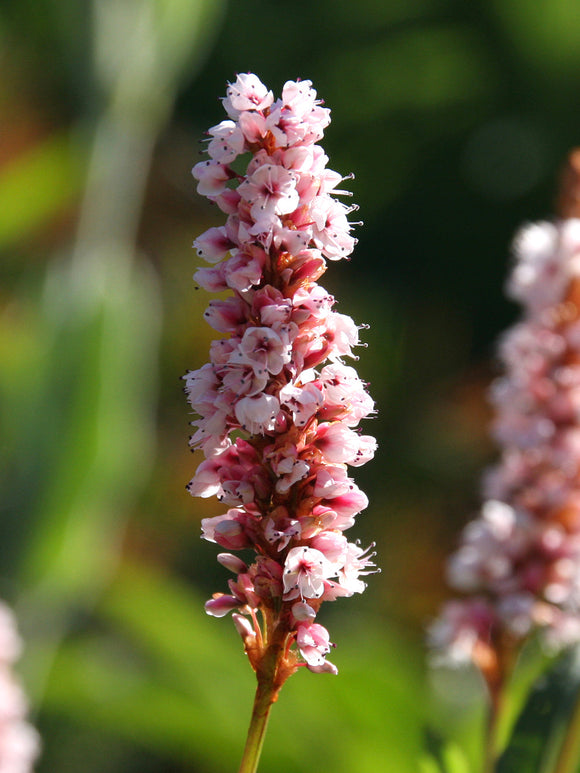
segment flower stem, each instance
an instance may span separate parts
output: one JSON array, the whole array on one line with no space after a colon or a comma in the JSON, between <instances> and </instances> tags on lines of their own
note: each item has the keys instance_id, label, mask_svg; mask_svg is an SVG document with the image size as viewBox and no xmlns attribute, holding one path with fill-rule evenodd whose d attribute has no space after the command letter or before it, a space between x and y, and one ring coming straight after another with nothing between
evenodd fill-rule
<instances>
[{"instance_id":1,"label":"flower stem","mask_svg":"<svg viewBox=\"0 0 580 773\"><path fill-rule=\"evenodd\" d=\"M264 684L259 682L256 692L251 720L248 732L246 744L238 773L256 773L266 732L270 709L276 697L276 691L272 684Z\"/></svg>"},{"instance_id":2,"label":"flower stem","mask_svg":"<svg viewBox=\"0 0 580 773\"><path fill-rule=\"evenodd\" d=\"M488 715L485 751L484 764L483 773L494 773L499 753L499 734L502 715L503 703L503 690L499 689L492 698L489 708Z\"/></svg>"}]
</instances>

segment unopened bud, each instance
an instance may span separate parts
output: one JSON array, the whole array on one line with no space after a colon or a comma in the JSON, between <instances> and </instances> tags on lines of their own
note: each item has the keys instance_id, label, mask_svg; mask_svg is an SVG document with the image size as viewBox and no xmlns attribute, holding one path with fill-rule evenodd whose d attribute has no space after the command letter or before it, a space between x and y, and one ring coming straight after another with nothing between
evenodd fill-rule
<instances>
[{"instance_id":1,"label":"unopened bud","mask_svg":"<svg viewBox=\"0 0 580 773\"><path fill-rule=\"evenodd\" d=\"M292 613L294 617L297 621L311 621L315 619L316 613L314 609L309 605L305 602L298 602L292 606Z\"/></svg>"},{"instance_id":2,"label":"unopened bud","mask_svg":"<svg viewBox=\"0 0 580 773\"><path fill-rule=\"evenodd\" d=\"M238 557L230 553L220 553L217 557L218 562L227 569L231 571L235 574L238 574L242 572L246 572L248 567L244 561Z\"/></svg>"},{"instance_id":3,"label":"unopened bud","mask_svg":"<svg viewBox=\"0 0 580 773\"><path fill-rule=\"evenodd\" d=\"M250 622L244 617L238 613L233 613L232 617L235 627L245 643L247 639L256 637L256 634Z\"/></svg>"},{"instance_id":4,"label":"unopened bud","mask_svg":"<svg viewBox=\"0 0 580 773\"><path fill-rule=\"evenodd\" d=\"M208 615L218 617L222 617L234 609L238 608L240 606L240 602L235 597L224 594L216 594L216 596L205 603L205 610Z\"/></svg>"}]
</instances>

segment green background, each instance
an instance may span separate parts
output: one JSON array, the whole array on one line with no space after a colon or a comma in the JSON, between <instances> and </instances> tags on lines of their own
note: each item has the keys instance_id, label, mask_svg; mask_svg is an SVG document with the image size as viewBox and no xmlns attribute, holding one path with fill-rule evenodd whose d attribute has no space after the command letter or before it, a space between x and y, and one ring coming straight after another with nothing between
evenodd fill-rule
<instances>
[{"instance_id":1,"label":"green background","mask_svg":"<svg viewBox=\"0 0 580 773\"><path fill-rule=\"evenodd\" d=\"M355 475L372 502L350 534L366 543L376 540L382 574L372 577L364 596L329 604L321 618L336 645L337 678L300 672L286 685L272 715L262 772L415 771L424 748L440 733L456 737L468 758L477 756L481 690L473 674L428 674L423 633L445 595L443 564L463 525L477 507L479 473L494 457L485 392L496 372L493 341L518 313L502 294L513 234L523 222L552 214L558 168L580 138L580 5L574 0L328 0L284 2L254 0L4 0L0 4L0 477L0 596L15 606L27 647L20 665L45 750L36 770L64 773L206 773L237 769L253 696L253 678L232 623L206 617L202 600L225 586L227 572L216 564L214 547L199 540L199 519L220 513L219 502L192 500L184 489L198 462L187 450L189 416L179 377L204 363L213 333L201 320L208 296L190 281L198 262L190 242L207 227L221 223L218 211L196 195L190 169L198 160L204 130L223 119L219 98L237 72L254 71L277 95L286 79L310 78L334 117L323 142L332 169L357 176L349 183L364 223L352 261L331 265L322 282L338 298L340 311L369 326L358 366L380 410L364 430L379 437L378 457ZM451 746L453 770L467 770L462 752Z\"/></svg>"}]
</instances>

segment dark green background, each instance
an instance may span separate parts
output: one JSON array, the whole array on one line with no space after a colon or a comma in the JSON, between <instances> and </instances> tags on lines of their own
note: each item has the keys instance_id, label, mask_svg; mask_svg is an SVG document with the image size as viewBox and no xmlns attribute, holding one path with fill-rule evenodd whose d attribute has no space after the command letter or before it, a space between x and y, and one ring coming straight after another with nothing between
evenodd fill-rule
<instances>
[{"instance_id":1,"label":"dark green background","mask_svg":"<svg viewBox=\"0 0 580 773\"><path fill-rule=\"evenodd\" d=\"M183 488L198 463L187 453L188 413L178 379L185 370L203 365L212 335L201 320L208 298L189 281L197 262L190 243L204 228L221 223L218 211L196 195L191 173L205 129L223 119L219 98L237 71L254 71L277 94L287 79L310 78L333 115L324 143L333 170L357 175L350 185L364 223L352 261L331 265L322 282L338 298L340 311L370 325L358 367L378 405L379 414L364 430L379 437L378 457L355 476L372 501L351 535L377 543L382 574L370 578L366 595L327 606L322 618L337 646L338 678L300 673L287 684L273 713L262 769L266 771L416 771L427 723L459 738L468 755L476 755L480 694L474 676L429 679L424 666L423 631L445 594L442 562L477 503L478 475L496 453L487 436L486 388L496 372L493 341L518 313L502 294L513 234L523 222L552 214L558 168L580 138L580 6L573 0L325 0L285 3L262 0L215 2L199 24L188 24L203 4L196 0L4 0L0 4L0 274L0 482L2 486L0 594L16 607L27 643L22 668L46 749L37 770L64 773L235 771L252 700L253 679L230 621L205 618L202 600L227 582L212 546L199 541L199 520L219 512L218 503L191 500ZM139 216L138 233L119 258L117 281L108 228L101 226L94 253L79 256L78 221L95 129L102 121L116 71L132 64L116 114L128 119L130 148L145 126L153 148L140 163L145 182L131 203ZM152 14L151 36L135 58L125 45L144 15ZM95 12L114 14L112 32L97 42ZM124 157L118 158L117 184L122 185ZM102 262L105 289L96 290Z\"/></svg>"}]
</instances>

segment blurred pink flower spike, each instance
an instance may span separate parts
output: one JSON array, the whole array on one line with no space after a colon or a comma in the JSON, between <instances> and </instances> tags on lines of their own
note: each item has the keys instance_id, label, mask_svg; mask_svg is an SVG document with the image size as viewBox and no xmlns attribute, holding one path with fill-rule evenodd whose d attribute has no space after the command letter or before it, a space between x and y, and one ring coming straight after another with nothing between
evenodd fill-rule
<instances>
[{"instance_id":1,"label":"blurred pink flower spike","mask_svg":"<svg viewBox=\"0 0 580 773\"><path fill-rule=\"evenodd\" d=\"M34 728L26 722L27 702L23 691L12 672L12 666L20 656L21 642L16 629L16 623L11 609L0 601L0 716L1 720L0 745L0 772L5 773L31 773L40 749L40 740Z\"/></svg>"},{"instance_id":2,"label":"blurred pink flower spike","mask_svg":"<svg viewBox=\"0 0 580 773\"><path fill-rule=\"evenodd\" d=\"M514 241L514 265L507 287L508 294L523 305L523 318L500 339L499 352L505 374L492 385L491 400L496 410L493 433L501 449L500 462L483 477L484 502L479 516L465 527L460 545L448 562L448 581L463 597L447 603L430 631L436 659L455 664L473 661L485 677L493 702L505 683L520 645L536 630L551 651L580 642L580 199L580 151L573 152L564 174L559 206L560 219L524 226Z\"/></svg>"}]
</instances>

